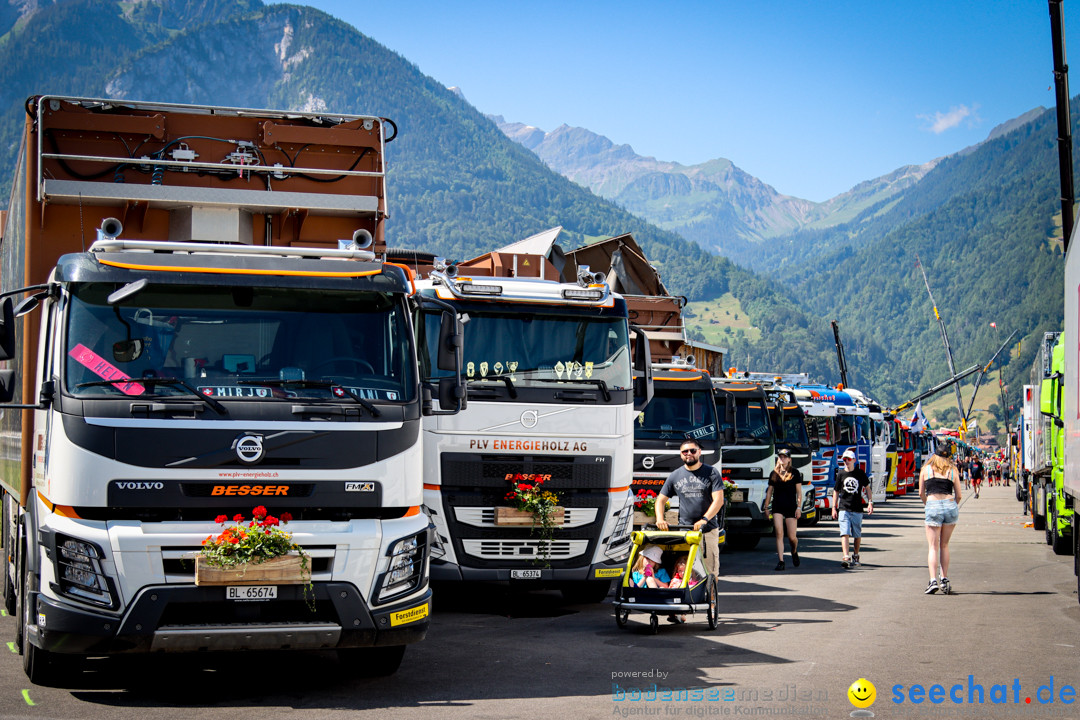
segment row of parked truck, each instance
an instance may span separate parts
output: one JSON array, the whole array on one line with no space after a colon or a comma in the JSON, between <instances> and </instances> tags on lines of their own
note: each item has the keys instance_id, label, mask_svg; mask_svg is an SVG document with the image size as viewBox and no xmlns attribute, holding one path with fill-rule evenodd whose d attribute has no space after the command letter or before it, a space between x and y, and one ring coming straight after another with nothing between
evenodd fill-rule
<instances>
[{"instance_id":1,"label":"row of parked truck","mask_svg":"<svg viewBox=\"0 0 1080 720\"><path fill-rule=\"evenodd\" d=\"M600 600L623 574L630 551L635 489L656 487L677 464L681 439L694 437L737 489L726 515L731 543L749 548L770 530L763 499L777 449L786 446L815 488L805 498L804 521L814 523L827 508L838 457L851 447L873 480L875 501L910 487L928 441L859 392L810 384L807 377L717 371L718 348L684 343L679 310L629 235L564 253L557 228L462 263L386 246L386 146L398 132L389 118L39 96L26 101L26 131L0 241L0 415L4 608L17 619L16 645L31 680L48 683L72 658L113 653L332 647L370 673L396 671L407 644L423 639L429 624L431 582L510 581L560 589L573 600ZM292 536L310 557L310 585L270 586L255 595L195 583L195 557L219 516L250 515L254 504L291 517ZM504 517L507 491L537 481L556 495L561 510L550 539Z\"/></svg>"}]
</instances>

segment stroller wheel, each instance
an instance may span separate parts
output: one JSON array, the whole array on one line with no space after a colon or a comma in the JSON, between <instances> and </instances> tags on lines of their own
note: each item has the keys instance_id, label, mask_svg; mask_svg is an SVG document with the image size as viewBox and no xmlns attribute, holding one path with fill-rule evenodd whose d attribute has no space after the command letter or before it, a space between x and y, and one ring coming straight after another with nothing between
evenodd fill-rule
<instances>
[{"instance_id":1,"label":"stroller wheel","mask_svg":"<svg viewBox=\"0 0 1080 720\"><path fill-rule=\"evenodd\" d=\"M657 615L654 612L650 617L650 630L652 634L658 634L659 623Z\"/></svg>"},{"instance_id":2,"label":"stroller wheel","mask_svg":"<svg viewBox=\"0 0 1080 720\"><path fill-rule=\"evenodd\" d=\"M718 608L716 580L715 576L710 576L708 582L708 595L707 618L710 629L715 630L718 625Z\"/></svg>"},{"instance_id":3,"label":"stroller wheel","mask_svg":"<svg viewBox=\"0 0 1080 720\"><path fill-rule=\"evenodd\" d=\"M619 628L625 628L627 624L630 612L629 609L618 607L615 611L615 619L616 623Z\"/></svg>"}]
</instances>

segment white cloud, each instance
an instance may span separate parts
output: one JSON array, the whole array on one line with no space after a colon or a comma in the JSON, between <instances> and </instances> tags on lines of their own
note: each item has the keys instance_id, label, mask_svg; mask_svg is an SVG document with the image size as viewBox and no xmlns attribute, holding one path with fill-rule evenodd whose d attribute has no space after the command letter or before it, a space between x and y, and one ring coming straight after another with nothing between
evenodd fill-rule
<instances>
[{"instance_id":1,"label":"white cloud","mask_svg":"<svg viewBox=\"0 0 1080 720\"><path fill-rule=\"evenodd\" d=\"M966 119L977 120L974 109L963 104L952 108L947 112L937 112L932 115L919 115L918 117L926 122L924 129L936 134L940 134L958 126Z\"/></svg>"}]
</instances>

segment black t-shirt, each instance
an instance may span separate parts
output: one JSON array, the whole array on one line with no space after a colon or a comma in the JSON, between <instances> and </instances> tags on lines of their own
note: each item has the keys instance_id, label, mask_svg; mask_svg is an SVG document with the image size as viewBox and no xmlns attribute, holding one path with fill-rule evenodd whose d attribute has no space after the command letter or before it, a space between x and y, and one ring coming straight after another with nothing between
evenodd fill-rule
<instances>
[{"instance_id":1,"label":"black t-shirt","mask_svg":"<svg viewBox=\"0 0 1080 720\"><path fill-rule=\"evenodd\" d=\"M720 472L712 466L704 464L692 471L683 466L670 473L660 492L666 497L679 497L679 525L691 525L703 518L712 501L712 493L716 491L723 492L723 482ZM718 516L712 518L701 530L705 532L719 528Z\"/></svg>"},{"instance_id":2,"label":"black t-shirt","mask_svg":"<svg viewBox=\"0 0 1080 720\"><path fill-rule=\"evenodd\" d=\"M869 486L870 482L865 472L859 466L849 471L845 469L837 471L834 489L838 494L837 509L852 512L862 512L865 505L862 494L862 488Z\"/></svg>"},{"instance_id":3,"label":"black t-shirt","mask_svg":"<svg viewBox=\"0 0 1080 720\"><path fill-rule=\"evenodd\" d=\"M983 476L983 468L982 464L978 462L974 462L971 467L971 477L974 479L981 479Z\"/></svg>"},{"instance_id":4,"label":"black t-shirt","mask_svg":"<svg viewBox=\"0 0 1080 720\"><path fill-rule=\"evenodd\" d=\"M768 483L773 489L772 501L775 513L775 508L787 508L792 510L796 507L798 494L797 487L804 482L801 473L798 469L793 467L789 468L792 478L788 481L783 481L776 469L771 472Z\"/></svg>"}]
</instances>

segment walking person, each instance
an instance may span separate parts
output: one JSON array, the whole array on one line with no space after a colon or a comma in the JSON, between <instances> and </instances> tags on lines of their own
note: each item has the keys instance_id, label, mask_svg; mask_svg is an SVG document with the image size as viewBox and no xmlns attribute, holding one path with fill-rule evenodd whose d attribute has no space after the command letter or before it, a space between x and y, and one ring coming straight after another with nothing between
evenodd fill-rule
<instances>
[{"instance_id":1,"label":"walking person","mask_svg":"<svg viewBox=\"0 0 1080 720\"><path fill-rule=\"evenodd\" d=\"M856 465L856 456L854 450L848 449L842 454L843 469L838 471L832 494L832 517L839 520L843 556L841 566L846 569L860 564L863 510L868 514L873 513L873 501L867 490L870 484L869 479L864 471ZM853 539L853 553L849 551Z\"/></svg>"},{"instance_id":2,"label":"walking person","mask_svg":"<svg viewBox=\"0 0 1080 720\"><path fill-rule=\"evenodd\" d=\"M980 491L984 475L984 468L979 458L976 456L971 460L970 470L972 487L975 499L979 499L980 495Z\"/></svg>"},{"instance_id":3,"label":"walking person","mask_svg":"<svg viewBox=\"0 0 1080 720\"><path fill-rule=\"evenodd\" d=\"M925 594L935 594L939 589L945 594L950 594L952 589L948 576L950 558L949 543L958 519L958 504L961 498L961 485L957 468L950 459L952 449L951 444L943 444L922 468L919 481L919 495L924 505L924 515L928 545L928 566L930 577Z\"/></svg>"},{"instance_id":4,"label":"walking person","mask_svg":"<svg viewBox=\"0 0 1080 720\"><path fill-rule=\"evenodd\" d=\"M679 498L679 525L692 525L695 531L701 531L705 556L704 560L707 571L714 576L719 572L719 523L724 503L723 480L718 469L702 462L700 445L696 440L686 439L680 446L681 458L684 465L669 474L656 499L656 527L661 530L668 530L668 524L664 518L664 509L668 500L676 494Z\"/></svg>"},{"instance_id":5,"label":"walking person","mask_svg":"<svg viewBox=\"0 0 1080 720\"><path fill-rule=\"evenodd\" d=\"M771 506L771 516L774 524L778 561L774 571L785 571L784 548L784 539L785 529L791 549L792 565L799 568L800 562L798 552L797 523L801 515L803 477L800 471L792 466L792 460L790 450L783 448L777 452L777 463L770 475L764 505L767 512Z\"/></svg>"}]
</instances>

